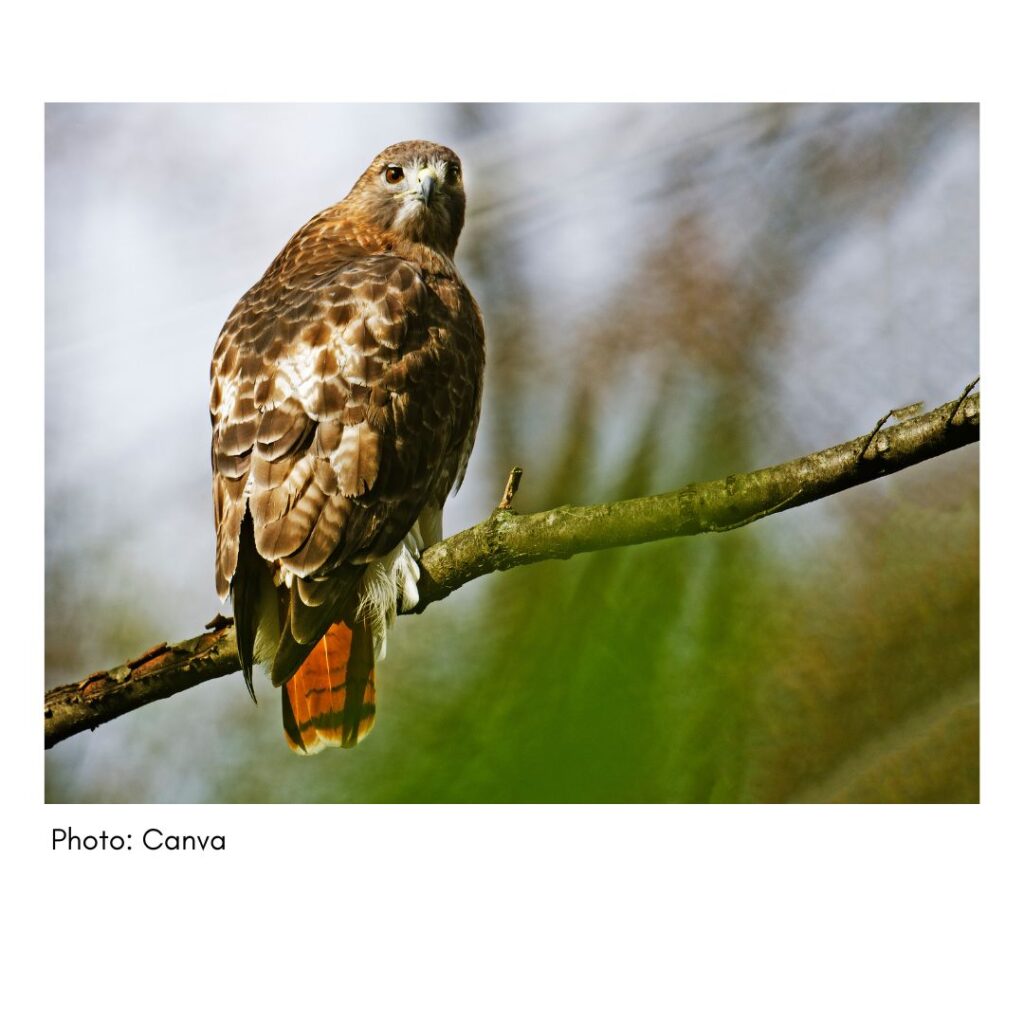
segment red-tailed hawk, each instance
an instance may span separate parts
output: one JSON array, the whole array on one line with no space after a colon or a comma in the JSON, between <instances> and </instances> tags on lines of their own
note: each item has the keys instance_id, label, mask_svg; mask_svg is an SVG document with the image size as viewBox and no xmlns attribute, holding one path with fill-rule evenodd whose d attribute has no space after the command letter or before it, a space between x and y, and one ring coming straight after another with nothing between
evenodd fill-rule
<instances>
[{"instance_id":1,"label":"red-tailed hawk","mask_svg":"<svg viewBox=\"0 0 1024 1024\"><path fill-rule=\"evenodd\" d=\"M374 159L344 200L316 215L294 235L257 284L240 299L220 333L211 368L213 492L217 535L216 582L222 600L232 594L240 662L251 694L253 662L265 663L274 684L281 686L285 735L295 751L312 754L329 745L353 746L370 730L375 712L374 667L397 609L416 606L419 551L440 539L442 505L465 473L479 418L484 358L481 314L452 261L466 210L460 160L453 151L433 143L413 140L391 146Z\"/></svg>"}]
</instances>

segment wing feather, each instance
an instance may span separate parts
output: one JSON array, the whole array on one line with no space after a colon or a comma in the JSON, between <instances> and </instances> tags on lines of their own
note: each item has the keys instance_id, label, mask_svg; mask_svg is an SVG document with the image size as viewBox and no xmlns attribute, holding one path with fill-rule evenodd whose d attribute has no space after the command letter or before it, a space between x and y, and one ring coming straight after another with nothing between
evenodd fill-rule
<instances>
[{"instance_id":1,"label":"wing feather","mask_svg":"<svg viewBox=\"0 0 1024 1024\"><path fill-rule=\"evenodd\" d=\"M351 597L367 560L387 553L409 532L427 501L441 505L458 472L467 435L475 432L482 370L482 334L476 309L467 295L469 316L458 320L413 264L396 256L353 256L329 273L283 280L273 266L261 283L243 298L225 326L214 354L211 394L218 591L225 597L238 564L239 535L246 510L251 511L253 550L277 571L288 570L299 582L291 588L282 612L281 639L271 674L276 683L288 678Z\"/></svg>"}]
</instances>

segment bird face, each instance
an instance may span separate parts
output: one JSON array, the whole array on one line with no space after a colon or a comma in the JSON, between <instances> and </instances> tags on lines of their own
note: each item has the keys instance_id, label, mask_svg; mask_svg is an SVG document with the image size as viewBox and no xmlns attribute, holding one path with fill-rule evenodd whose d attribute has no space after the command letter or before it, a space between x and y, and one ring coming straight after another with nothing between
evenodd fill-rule
<instances>
[{"instance_id":1,"label":"bird face","mask_svg":"<svg viewBox=\"0 0 1024 1024\"><path fill-rule=\"evenodd\" d=\"M430 245L449 255L453 253L464 220L465 198L463 189L461 161L453 151L435 143L416 141L396 144L383 151L363 174L350 196L382 229L410 241Z\"/></svg>"}]
</instances>

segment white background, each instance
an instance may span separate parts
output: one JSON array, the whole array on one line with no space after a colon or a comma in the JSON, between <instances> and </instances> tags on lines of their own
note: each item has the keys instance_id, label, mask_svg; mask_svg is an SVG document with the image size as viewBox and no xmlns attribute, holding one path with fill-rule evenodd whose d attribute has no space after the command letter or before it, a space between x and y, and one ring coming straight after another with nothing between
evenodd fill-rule
<instances>
[{"instance_id":1,"label":"white background","mask_svg":"<svg viewBox=\"0 0 1024 1024\"><path fill-rule=\"evenodd\" d=\"M1019 463L1011 419L1019 383L1020 168L1016 33L975 6L865 4L828 9L816 4L730 5L720 15L636 4L623 7L520 5L460 11L451 1L368 6L182 4L147 15L137 5L97 3L9 16L5 43L4 290L13 313L4 350L9 452L3 532L14 561L7 566L9 732L5 745L5 963L11 978L4 999L16 1019L279 1020L316 1015L374 1020L578 1020L997 1021L1019 1019L1020 794L1019 580L1012 467ZM42 659L42 102L72 99L448 100L453 99L980 99L983 104L983 386L987 396L983 476L983 804L978 807L56 807L43 805L37 698ZM228 834L228 852L204 855L51 853L52 827L139 833L148 827Z\"/></svg>"}]
</instances>

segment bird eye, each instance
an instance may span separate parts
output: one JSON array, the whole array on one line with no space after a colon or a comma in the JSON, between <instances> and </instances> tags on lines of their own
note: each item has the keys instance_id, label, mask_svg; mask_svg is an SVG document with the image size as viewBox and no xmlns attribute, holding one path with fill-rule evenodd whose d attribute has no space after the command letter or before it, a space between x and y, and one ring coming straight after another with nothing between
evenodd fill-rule
<instances>
[{"instance_id":1,"label":"bird eye","mask_svg":"<svg viewBox=\"0 0 1024 1024\"><path fill-rule=\"evenodd\" d=\"M448 166L447 177L453 182L459 181L461 174L461 166L457 163L453 163Z\"/></svg>"},{"instance_id":2,"label":"bird eye","mask_svg":"<svg viewBox=\"0 0 1024 1024\"><path fill-rule=\"evenodd\" d=\"M396 184L402 181L404 177L404 171L402 167L398 165L388 165L384 172L385 181L390 184Z\"/></svg>"}]
</instances>

